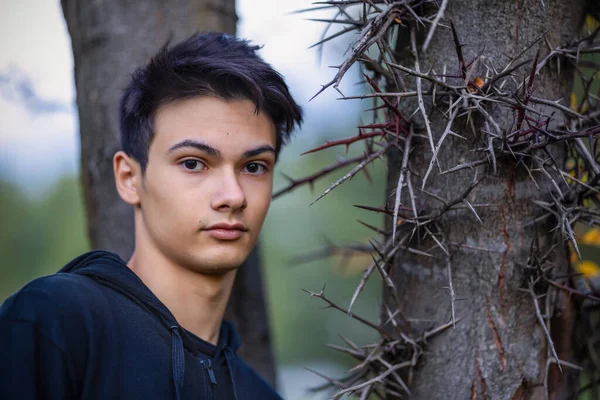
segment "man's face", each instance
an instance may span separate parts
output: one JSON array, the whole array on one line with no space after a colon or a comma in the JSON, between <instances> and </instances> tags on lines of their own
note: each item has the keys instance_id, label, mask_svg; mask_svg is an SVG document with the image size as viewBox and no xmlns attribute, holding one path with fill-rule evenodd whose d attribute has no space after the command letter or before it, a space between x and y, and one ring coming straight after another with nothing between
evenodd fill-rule
<instances>
[{"instance_id":1,"label":"man's face","mask_svg":"<svg viewBox=\"0 0 600 400\"><path fill-rule=\"evenodd\" d=\"M276 139L275 127L271 119L263 113L254 114L255 105L249 100L224 100L211 97L197 97L171 103L158 110L154 123L154 138L150 147L147 167L139 195L140 203L137 209L136 233L170 260L188 269L203 273L220 274L239 267L249 254L256 242L271 201Z\"/></svg>"}]
</instances>

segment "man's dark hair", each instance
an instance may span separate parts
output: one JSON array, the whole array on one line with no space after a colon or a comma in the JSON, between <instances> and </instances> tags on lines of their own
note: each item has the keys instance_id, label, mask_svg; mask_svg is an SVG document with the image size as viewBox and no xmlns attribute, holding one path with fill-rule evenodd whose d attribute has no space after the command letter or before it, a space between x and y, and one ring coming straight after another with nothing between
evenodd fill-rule
<instances>
[{"instance_id":1,"label":"man's dark hair","mask_svg":"<svg viewBox=\"0 0 600 400\"><path fill-rule=\"evenodd\" d=\"M302 123L302 110L292 97L282 76L256 54L259 46L250 45L248 41L219 33L198 33L170 48L168 42L147 65L136 70L132 75L131 81L125 90L120 104L120 125L122 149L130 156L137 160L145 172L148 160L148 151L154 135L153 123L157 110L162 106L177 100L200 96L211 96L227 100L248 99L256 105L256 112L263 112L271 118L276 128L276 150L278 154L281 146L287 142L294 127Z\"/></svg>"}]
</instances>

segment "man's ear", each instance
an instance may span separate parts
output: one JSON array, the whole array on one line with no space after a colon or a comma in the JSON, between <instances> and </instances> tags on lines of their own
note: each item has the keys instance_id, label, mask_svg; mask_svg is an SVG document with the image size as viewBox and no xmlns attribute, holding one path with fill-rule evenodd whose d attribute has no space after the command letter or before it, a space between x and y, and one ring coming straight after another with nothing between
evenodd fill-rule
<instances>
[{"instance_id":1,"label":"man's ear","mask_svg":"<svg viewBox=\"0 0 600 400\"><path fill-rule=\"evenodd\" d=\"M113 158L113 166L117 191L122 199L127 203L135 206L140 204L139 190L141 189L142 177L141 167L139 163L122 151L118 151Z\"/></svg>"}]
</instances>

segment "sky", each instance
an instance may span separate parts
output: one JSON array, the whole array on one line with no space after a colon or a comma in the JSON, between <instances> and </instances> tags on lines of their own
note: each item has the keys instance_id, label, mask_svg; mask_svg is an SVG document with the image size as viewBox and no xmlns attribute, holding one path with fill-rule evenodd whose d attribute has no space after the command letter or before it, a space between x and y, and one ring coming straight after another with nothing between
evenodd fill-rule
<instances>
[{"instance_id":1,"label":"sky","mask_svg":"<svg viewBox=\"0 0 600 400\"><path fill-rule=\"evenodd\" d=\"M79 166L79 144L71 45L59 1L39 0L0 0L0 171L3 178L19 184L27 193L34 194L50 186L64 174L77 174ZM307 49L320 38L324 25L306 19L320 14L292 14L297 10L311 7L311 0L238 0L236 5L239 18L238 35L265 46L261 51L263 57L285 76L293 95L305 109L305 123L298 146L309 146L308 142L322 142L324 138L316 138L314 132L334 131L338 122L334 117L352 110L342 110L342 103L333 101L339 95L333 90L327 91L309 103L309 99L336 73L326 65L339 64L341 55L347 46L347 41L338 41L327 45L325 58L319 63L317 51ZM348 78L342 87L345 93L357 90ZM360 107L358 101L349 107Z\"/></svg>"},{"instance_id":2,"label":"sky","mask_svg":"<svg viewBox=\"0 0 600 400\"><path fill-rule=\"evenodd\" d=\"M0 0L1 19L0 24L0 168L4 177L20 184L26 191L35 191L36 184L49 185L65 173L77 173L79 155L78 146L76 114L74 110L73 64L70 43L58 1L21 0L17 2L8 0ZM25 92L31 93L32 97L23 96Z\"/></svg>"}]
</instances>

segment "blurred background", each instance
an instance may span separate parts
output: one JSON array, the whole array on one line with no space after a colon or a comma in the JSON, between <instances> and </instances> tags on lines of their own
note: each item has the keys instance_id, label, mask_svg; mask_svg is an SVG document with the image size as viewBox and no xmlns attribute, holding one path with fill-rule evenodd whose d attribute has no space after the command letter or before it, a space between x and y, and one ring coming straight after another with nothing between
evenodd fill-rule
<instances>
[{"instance_id":1,"label":"blurred background","mask_svg":"<svg viewBox=\"0 0 600 400\"><path fill-rule=\"evenodd\" d=\"M18 2L0 0L0 257L0 302L32 278L53 273L74 257L89 249L79 176L79 143L71 45L59 1L22 0ZM264 277L280 391L286 399L323 398L306 390L325 382L305 368L331 375L340 374L348 368L348 360L326 347L326 343L341 344L340 333L358 344L376 340L377 335L340 312L324 308L322 302L307 295L302 289L318 291L325 285L329 298L346 307L369 259L343 260L336 256L299 263L298 260L330 244L339 245L366 242L374 233L356 220L382 227L383 217L352 207L356 204L379 206L384 202L385 166L377 161L369 170L371 179L360 174L309 208L310 203L335 180L348 171L350 167L317 182L313 189L302 187L277 199L273 203L261 236ZM339 94L332 88L309 102L310 98L336 73L329 65L339 65L354 36L339 38L326 44L321 58L318 48L308 48L320 40L325 24L306 20L326 17L328 13L292 14L297 10L311 7L311 0L237 0L238 35L264 46L261 55L285 76L293 94L306 111L305 124L281 155L275 182L275 190L285 187L288 182L282 173L297 179L313 173L346 153L343 147L303 156L299 154L329 140L355 135L364 110L372 105L366 101L335 101ZM379 314L380 280L372 278L353 311L374 322ZM340 88L346 96L363 92L358 71L351 70ZM358 155L364 148L350 148L349 156Z\"/></svg>"}]
</instances>

